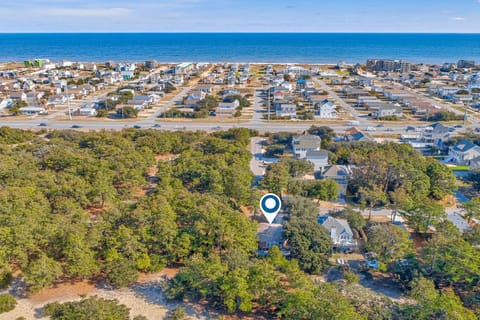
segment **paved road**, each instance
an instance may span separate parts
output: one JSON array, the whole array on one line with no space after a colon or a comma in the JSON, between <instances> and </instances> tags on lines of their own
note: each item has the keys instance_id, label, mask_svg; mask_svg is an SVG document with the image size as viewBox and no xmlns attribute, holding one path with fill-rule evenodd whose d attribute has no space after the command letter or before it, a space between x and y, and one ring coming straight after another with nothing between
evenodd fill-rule
<instances>
[{"instance_id":1,"label":"paved road","mask_svg":"<svg viewBox=\"0 0 480 320\"><path fill-rule=\"evenodd\" d=\"M166 103L161 107L157 108L157 110L152 114L148 117L148 120L154 120L157 118L171 107L178 101L181 101L182 99L192 88L190 85L189 87L187 87L182 90L169 101Z\"/></svg>"},{"instance_id":2,"label":"paved road","mask_svg":"<svg viewBox=\"0 0 480 320\"><path fill-rule=\"evenodd\" d=\"M263 104L264 100L262 96L262 91L264 90L259 89L255 89L254 104L254 108L253 106L254 111L253 113L252 122L260 123L262 121L263 117L266 112L263 106Z\"/></svg>"},{"instance_id":3,"label":"paved road","mask_svg":"<svg viewBox=\"0 0 480 320\"><path fill-rule=\"evenodd\" d=\"M334 90L333 90L324 82L315 77L313 77L313 81L318 84L321 88L323 90L327 92L340 106L346 110L351 113L352 116L354 116L355 120L359 121L361 124L365 124L367 122L366 119L360 117L360 116L354 108L343 100L342 98L338 96Z\"/></svg>"},{"instance_id":4,"label":"paved road","mask_svg":"<svg viewBox=\"0 0 480 320\"><path fill-rule=\"evenodd\" d=\"M242 127L257 130L261 132L282 132L287 131L300 133L311 127L312 123L304 123L300 121L283 122L251 121L247 122L229 123L198 122L189 120L179 121L162 121L162 119L155 120L155 115L145 119L115 120L93 119L85 120L81 117L76 117L71 121L50 119L40 116L38 117L13 121L10 117L0 118L0 126L8 126L13 128L32 129L39 128L39 123L46 123L45 128L56 129L65 129L70 128L73 124L78 125L85 129L98 130L102 129L113 130L120 130L126 127L132 127L139 124L142 128L150 128L157 124L160 125L159 129L172 130L184 129L187 130L212 130L214 128L223 130L236 127ZM405 129L406 125L394 124L380 128L376 128L376 133L395 133L400 134L405 133ZM328 124L334 131L341 134L351 126L342 124ZM387 131L388 128L393 131ZM361 128L366 129L363 125ZM157 110L156 112L162 112Z\"/></svg>"},{"instance_id":5,"label":"paved road","mask_svg":"<svg viewBox=\"0 0 480 320\"><path fill-rule=\"evenodd\" d=\"M254 175L255 179L254 184L257 184L258 182L263 176L265 172L265 168L261 159L262 157L262 143L265 139L259 137L255 137L251 139L251 151L252 157L250 161L250 169Z\"/></svg>"}]
</instances>

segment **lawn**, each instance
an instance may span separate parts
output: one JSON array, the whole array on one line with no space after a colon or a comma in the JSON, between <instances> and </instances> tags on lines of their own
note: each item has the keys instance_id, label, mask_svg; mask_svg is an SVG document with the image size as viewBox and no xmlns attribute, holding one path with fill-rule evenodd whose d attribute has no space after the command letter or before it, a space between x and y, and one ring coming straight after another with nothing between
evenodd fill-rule
<instances>
[{"instance_id":1,"label":"lawn","mask_svg":"<svg viewBox=\"0 0 480 320\"><path fill-rule=\"evenodd\" d=\"M469 171L471 170L469 166L462 166L458 165L460 166L453 166L448 168L452 171Z\"/></svg>"}]
</instances>

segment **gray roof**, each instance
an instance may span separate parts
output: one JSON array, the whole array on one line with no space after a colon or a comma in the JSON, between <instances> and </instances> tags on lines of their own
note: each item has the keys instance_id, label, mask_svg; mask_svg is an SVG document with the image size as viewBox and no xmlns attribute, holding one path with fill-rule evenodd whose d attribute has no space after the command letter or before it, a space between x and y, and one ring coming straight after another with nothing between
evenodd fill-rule
<instances>
[{"instance_id":1,"label":"gray roof","mask_svg":"<svg viewBox=\"0 0 480 320\"><path fill-rule=\"evenodd\" d=\"M326 170L325 170L322 175L324 178L333 177L343 176L346 177L350 175L351 171L352 170L348 167L343 165L334 165L327 167Z\"/></svg>"},{"instance_id":2,"label":"gray roof","mask_svg":"<svg viewBox=\"0 0 480 320\"><path fill-rule=\"evenodd\" d=\"M449 128L445 126L440 123L435 123L430 126L431 127L432 127L434 132L437 133L447 133L449 132Z\"/></svg>"},{"instance_id":3,"label":"gray roof","mask_svg":"<svg viewBox=\"0 0 480 320\"><path fill-rule=\"evenodd\" d=\"M333 228L336 228L337 232L339 235L345 232L345 233L349 234L353 236L353 233L347 221L343 219L337 219L332 217L328 215L322 215L318 217L318 222L329 231Z\"/></svg>"},{"instance_id":4,"label":"gray roof","mask_svg":"<svg viewBox=\"0 0 480 320\"><path fill-rule=\"evenodd\" d=\"M258 232L257 234L260 242L279 243L283 242L283 225L278 223L269 224L265 223L260 223L258 227Z\"/></svg>"},{"instance_id":5,"label":"gray roof","mask_svg":"<svg viewBox=\"0 0 480 320\"><path fill-rule=\"evenodd\" d=\"M306 152L306 159L328 159L328 152L325 150L310 150Z\"/></svg>"},{"instance_id":6,"label":"gray roof","mask_svg":"<svg viewBox=\"0 0 480 320\"><path fill-rule=\"evenodd\" d=\"M463 141L459 141L453 148L454 151L461 152L467 152L472 149L476 149L479 153L480 151L480 147L468 140L461 140Z\"/></svg>"},{"instance_id":7,"label":"gray roof","mask_svg":"<svg viewBox=\"0 0 480 320\"><path fill-rule=\"evenodd\" d=\"M321 138L317 136L313 135L298 135L300 136L295 136L292 138L292 142L295 146L297 148L306 148L315 149L320 147L321 142Z\"/></svg>"}]
</instances>

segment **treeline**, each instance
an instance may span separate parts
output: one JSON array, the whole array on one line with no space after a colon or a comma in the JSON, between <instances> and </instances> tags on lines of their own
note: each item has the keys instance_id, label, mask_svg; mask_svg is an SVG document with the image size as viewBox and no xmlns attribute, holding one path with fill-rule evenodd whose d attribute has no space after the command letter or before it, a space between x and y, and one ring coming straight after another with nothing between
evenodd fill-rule
<instances>
[{"instance_id":1,"label":"treeline","mask_svg":"<svg viewBox=\"0 0 480 320\"><path fill-rule=\"evenodd\" d=\"M31 293L61 281L100 278L115 286L125 286L135 281L139 272L155 272L168 265L183 266L167 288L168 298L204 300L230 313L255 314L286 319L404 319L473 319L472 313L465 309L454 294L436 290L432 282L421 277L433 279L438 288L452 288L471 309L478 308L478 251L471 246L472 238L455 233L428 209L418 212L419 226L433 224L441 231L427 244L419 257L411 257L411 240L396 230L368 230L371 249L379 252L381 260L386 266L401 258L413 259L409 267L394 271L416 302L403 307L397 306L386 309L358 303L358 299L345 296L343 286L316 283L305 273L318 274L327 267L332 245L329 235L317 222L317 208L309 199L293 197L286 206L285 236L290 246L292 259L285 258L277 247L273 247L266 258L256 256L257 243L256 224L239 210L240 206L257 207L260 191L251 188L253 177L249 169L250 154L247 147L254 132L239 128L213 134L146 130L83 133L74 131L32 132L1 128L0 133L0 184L0 285L7 286L14 271L20 271ZM389 205L405 212L431 202L452 190L450 172L425 159L409 147L391 144L335 144L325 139L325 145L331 153L333 162L355 165L361 169L353 175L352 190L357 190L356 200L366 206ZM289 190L293 193L317 199L331 199L337 195L329 181L305 182L297 178L313 169L310 163L286 159L270 168L263 186L271 191ZM126 311L107 302L92 299L65 305L53 304L48 309L49 315L59 318L72 314L102 314L103 307L121 311L118 319L128 319ZM359 231L365 226L365 221L350 211L343 215ZM157 180L153 185L146 179L154 172ZM382 195L381 199L372 198L373 190ZM328 131L317 129L319 133L328 136ZM429 296L420 296L424 290Z\"/></svg>"},{"instance_id":2,"label":"treeline","mask_svg":"<svg viewBox=\"0 0 480 320\"><path fill-rule=\"evenodd\" d=\"M57 281L103 277L116 286L124 286L136 280L139 271L156 271L168 264L183 262L196 254L234 250L253 252L256 248L255 225L237 210L239 205L250 204L252 175L248 169L250 155L247 149L251 132L241 129L210 135L199 133L176 133L136 130L88 133L69 131L56 131L43 135L3 128L0 136L4 143L0 148L0 173L2 187L0 193L0 283L8 283L12 270L21 270L31 292L50 286ZM153 193L146 197L147 176L154 167L158 167L159 186ZM173 154L176 160L156 163L156 154Z\"/></svg>"}]
</instances>

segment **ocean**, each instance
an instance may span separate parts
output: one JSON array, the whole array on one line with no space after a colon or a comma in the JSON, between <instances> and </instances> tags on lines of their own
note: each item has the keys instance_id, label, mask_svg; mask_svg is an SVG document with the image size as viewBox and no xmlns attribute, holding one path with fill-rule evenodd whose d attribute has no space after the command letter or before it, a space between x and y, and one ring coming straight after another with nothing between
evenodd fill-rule
<instances>
[{"instance_id":1,"label":"ocean","mask_svg":"<svg viewBox=\"0 0 480 320\"><path fill-rule=\"evenodd\" d=\"M298 63L336 63L341 60L350 63L363 63L369 58L401 59L416 63L434 63L455 62L460 59L475 60L480 63L480 34L383 34L361 33L73 33L46 34L40 33L30 34L0 34L0 61L4 62L40 58L48 58L52 61L66 60L87 62L122 61L139 62L152 59L162 62L245 62Z\"/></svg>"}]
</instances>

